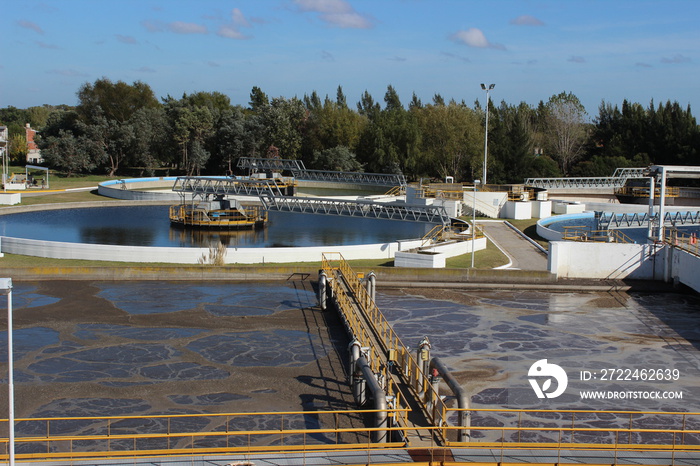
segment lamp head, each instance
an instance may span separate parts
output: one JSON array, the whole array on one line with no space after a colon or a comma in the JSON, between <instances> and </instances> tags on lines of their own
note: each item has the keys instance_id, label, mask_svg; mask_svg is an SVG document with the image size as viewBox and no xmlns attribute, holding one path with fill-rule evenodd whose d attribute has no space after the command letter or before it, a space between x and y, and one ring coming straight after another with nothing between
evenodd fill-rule
<instances>
[{"instance_id":1,"label":"lamp head","mask_svg":"<svg viewBox=\"0 0 700 466\"><path fill-rule=\"evenodd\" d=\"M490 90L494 89L495 85L496 84L490 84L489 89Z\"/></svg>"},{"instance_id":2,"label":"lamp head","mask_svg":"<svg viewBox=\"0 0 700 466\"><path fill-rule=\"evenodd\" d=\"M484 83L481 83L481 88L484 90L486 90L486 87Z\"/></svg>"}]
</instances>

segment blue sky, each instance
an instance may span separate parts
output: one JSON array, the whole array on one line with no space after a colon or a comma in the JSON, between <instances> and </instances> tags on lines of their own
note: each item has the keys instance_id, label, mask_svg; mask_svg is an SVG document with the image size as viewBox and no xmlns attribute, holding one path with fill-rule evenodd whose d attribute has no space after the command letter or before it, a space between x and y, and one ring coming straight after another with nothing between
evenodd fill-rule
<instances>
[{"instance_id":1,"label":"blue sky","mask_svg":"<svg viewBox=\"0 0 700 466\"><path fill-rule=\"evenodd\" d=\"M105 77L130 83L139 80L150 85L158 97L203 91L218 91L230 96L232 103L247 105L251 88L258 85L268 96L301 97L314 91L334 98L339 84L353 106L366 89L380 103L390 83L406 106L414 93L428 104L435 93L471 104L486 97L479 83L496 83L490 98L514 104L523 101L533 105L563 91L577 95L593 118L602 100L619 105L625 99L640 103L677 101L684 106L690 104L696 116L700 107L700 2L695 0L672 1L616 0L491 0L242 0L24 0L4 2L0 19L0 108L10 105L22 108L45 104L77 104L76 93L81 84Z\"/></svg>"}]
</instances>

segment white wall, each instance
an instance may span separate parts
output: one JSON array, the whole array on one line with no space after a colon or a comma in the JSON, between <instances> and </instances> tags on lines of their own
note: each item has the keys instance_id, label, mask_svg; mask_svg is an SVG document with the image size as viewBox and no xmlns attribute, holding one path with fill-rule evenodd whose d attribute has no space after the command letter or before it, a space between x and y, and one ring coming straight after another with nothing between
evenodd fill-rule
<instances>
[{"instance_id":1,"label":"white wall","mask_svg":"<svg viewBox=\"0 0 700 466\"><path fill-rule=\"evenodd\" d=\"M529 202L513 201L507 201L504 206L499 215L500 218L515 219L528 219L532 218L532 203L528 201Z\"/></svg>"},{"instance_id":2,"label":"white wall","mask_svg":"<svg viewBox=\"0 0 700 466\"><path fill-rule=\"evenodd\" d=\"M686 251L672 247L671 252L672 257L671 264L671 278L680 282L700 293L700 262L700 257L694 255Z\"/></svg>"},{"instance_id":3,"label":"white wall","mask_svg":"<svg viewBox=\"0 0 700 466\"><path fill-rule=\"evenodd\" d=\"M197 264L202 255L210 253L207 248L152 247L104 245L56 242L7 237L0 237L0 252L60 259L79 259L124 262ZM347 259L392 259L397 251L420 246L420 240L398 242L341 246L268 248L228 248L225 260L226 264L250 264L300 262L316 262L321 260L322 253L339 252Z\"/></svg>"},{"instance_id":4,"label":"white wall","mask_svg":"<svg viewBox=\"0 0 700 466\"><path fill-rule=\"evenodd\" d=\"M638 244L602 243L561 241L551 241L550 246L548 270L559 278L626 279L657 279L662 280L664 276L664 261L665 255L663 246L658 247L654 245Z\"/></svg>"},{"instance_id":5,"label":"white wall","mask_svg":"<svg viewBox=\"0 0 700 466\"><path fill-rule=\"evenodd\" d=\"M532 217L537 218L549 218L552 214L552 201L533 201L532 204Z\"/></svg>"},{"instance_id":6,"label":"white wall","mask_svg":"<svg viewBox=\"0 0 700 466\"><path fill-rule=\"evenodd\" d=\"M435 268L444 268L446 265L446 259L472 252L472 240L466 240L437 245L433 247L422 248L422 254L414 251L410 252L404 248L395 254L394 263L394 267L412 267ZM486 237L474 239L474 251L486 249L487 241Z\"/></svg>"},{"instance_id":7,"label":"white wall","mask_svg":"<svg viewBox=\"0 0 700 466\"><path fill-rule=\"evenodd\" d=\"M21 194L19 193L3 193L1 194L0 195L0 204L5 205L15 205L20 203L21 201Z\"/></svg>"}]
</instances>

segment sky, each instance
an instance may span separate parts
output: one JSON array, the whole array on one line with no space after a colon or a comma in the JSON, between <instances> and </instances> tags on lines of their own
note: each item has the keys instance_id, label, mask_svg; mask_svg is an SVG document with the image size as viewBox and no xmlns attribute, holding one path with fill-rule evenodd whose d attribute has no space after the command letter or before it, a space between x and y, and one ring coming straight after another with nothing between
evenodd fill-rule
<instances>
[{"instance_id":1,"label":"sky","mask_svg":"<svg viewBox=\"0 0 700 466\"><path fill-rule=\"evenodd\" d=\"M393 86L406 107L414 94L424 103L431 103L435 94L471 105L487 98L479 84L496 84L489 97L496 102L536 104L564 91L576 95L594 118L602 101L620 106L624 99L642 104L676 101L696 114L700 108L700 0L490 0L39 0L5 1L0 12L0 106L76 105L79 86L102 78L129 83L140 81L149 85L158 98L201 92L220 92L230 97L232 104L247 105L254 85L271 97L302 97L313 92L334 99L339 85L353 106L366 90L381 104L389 84Z\"/></svg>"}]
</instances>

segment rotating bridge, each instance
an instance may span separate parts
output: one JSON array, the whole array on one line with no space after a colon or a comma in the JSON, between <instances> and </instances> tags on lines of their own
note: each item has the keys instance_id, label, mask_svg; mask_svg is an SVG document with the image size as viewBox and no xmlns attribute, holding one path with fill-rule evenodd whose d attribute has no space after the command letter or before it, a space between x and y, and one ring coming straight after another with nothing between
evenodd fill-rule
<instances>
[{"instance_id":1,"label":"rotating bridge","mask_svg":"<svg viewBox=\"0 0 700 466\"><path fill-rule=\"evenodd\" d=\"M278 159L246 157L240 157L237 167L244 169L262 171L276 171L278 172L289 171L297 180L336 182L393 187L398 186L404 188L407 183L404 175L400 174L367 173L361 172L325 171L307 169L301 160L291 159Z\"/></svg>"},{"instance_id":2,"label":"rotating bridge","mask_svg":"<svg viewBox=\"0 0 700 466\"><path fill-rule=\"evenodd\" d=\"M445 226L449 225L451 220L444 206L389 204L358 200L344 200L320 198L305 198L277 196L269 195L260 195L260 200L266 210L273 211L320 214L341 216L396 220L443 224Z\"/></svg>"},{"instance_id":3,"label":"rotating bridge","mask_svg":"<svg viewBox=\"0 0 700 466\"><path fill-rule=\"evenodd\" d=\"M529 178L525 180L524 184L529 187L543 188L549 190L578 190L603 189L609 189L620 188L624 186L628 179L633 178L642 178L650 176L644 173L649 169L641 168L618 168L611 177L572 177L550 178Z\"/></svg>"}]
</instances>

